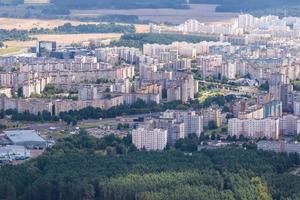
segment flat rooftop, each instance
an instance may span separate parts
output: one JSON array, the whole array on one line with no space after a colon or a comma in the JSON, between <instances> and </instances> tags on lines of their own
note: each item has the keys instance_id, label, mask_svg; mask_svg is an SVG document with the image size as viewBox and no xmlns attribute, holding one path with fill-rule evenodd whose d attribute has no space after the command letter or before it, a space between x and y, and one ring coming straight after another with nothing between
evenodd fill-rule
<instances>
[{"instance_id":1,"label":"flat rooftop","mask_svg":"<svg viewBox=\"0 0 300 200\"><path fill-rule=\"evenodd\" d=\"M39 136L37 132L34 130L12 130L8 131L4 131L5 134L13 143L26 142L32 141L37 142L45 142L45 140Z\"/></svg>"}]
</instances>

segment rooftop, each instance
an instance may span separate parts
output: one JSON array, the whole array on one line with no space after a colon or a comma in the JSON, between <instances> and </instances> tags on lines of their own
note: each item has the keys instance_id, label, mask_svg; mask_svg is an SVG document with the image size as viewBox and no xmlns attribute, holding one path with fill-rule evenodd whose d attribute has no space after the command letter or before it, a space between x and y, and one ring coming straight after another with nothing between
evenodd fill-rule
<instances>
[{"instance_id":1,"label":"rooftop","mask_svg":"<svg viewBox=\"0 0 300 200\"><path fill-rule=\"evenodd\" d=\"M4 131L5 135L14 143L25 142L30 141L41 142L45 142L45 140L39 136L37 132L34 130L13 130L9 131Z\"/></svg>"}]
</instances>

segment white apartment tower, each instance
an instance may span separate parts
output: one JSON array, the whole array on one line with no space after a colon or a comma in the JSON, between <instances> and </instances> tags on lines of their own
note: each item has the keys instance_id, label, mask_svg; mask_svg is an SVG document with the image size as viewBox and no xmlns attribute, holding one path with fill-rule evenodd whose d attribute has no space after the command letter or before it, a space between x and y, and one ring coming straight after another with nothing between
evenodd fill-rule
<instances>
[{"instance_id":1,"label":"white apartment tower","mask_svg":"<svg viewBox=\"0 0 300 200\"><path fill-rule=\"evenodd\" d=\"M132 141L135 146L139 149L154 150L162 150L166 147L167 143L167 130L161 129L153 129L141 128L137 128L132 131Z\"/></svg>"},{"instance_id":2,"label":"white apartment tower","mask_svg":"<svg viewBox=\"0 0 300 200\"><path fill-rule=\"evenodd\" d=\"M240 135L244 135L245 137L254 138L263 138L265 137L269 139L279 139L280 126L280 122L278 118L272 118L258 119L260 120L254 119L244 119L232 118L234 119L229 119L228 124L228 131L231 136L235 136L239 137Z\"/></svg>"},{"instance_id":3,"label":"white apartment tower","mask_svg":"<svg viewBox=\"0 0 300 200\"><path fill-rule=\"evenodd\" d=\"M238 16L238 27L246 30L253 27L254 25L254 17L252 15L248 14L242 14Z\"/></svg>"}]
</instances>

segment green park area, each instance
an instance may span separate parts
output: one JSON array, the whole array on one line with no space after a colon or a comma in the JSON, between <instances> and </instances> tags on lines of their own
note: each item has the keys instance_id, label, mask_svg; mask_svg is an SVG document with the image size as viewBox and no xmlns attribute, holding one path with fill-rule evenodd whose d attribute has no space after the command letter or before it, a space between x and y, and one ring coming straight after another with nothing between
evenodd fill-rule
<instances>
[{"instance_id":1,"label":"green park area","mask_svg":"<svg viewBox=\"0 0 300 200\"><path fill-rule=\"evenodd\" d=\"M221 95L225 96L226 94L226 90L207 90L205 91L200 91L198 95L198 99L200 103L206 102L205 101L206 99L210 97L219 96L223 96Z\"/></svg>"}]
</instances>

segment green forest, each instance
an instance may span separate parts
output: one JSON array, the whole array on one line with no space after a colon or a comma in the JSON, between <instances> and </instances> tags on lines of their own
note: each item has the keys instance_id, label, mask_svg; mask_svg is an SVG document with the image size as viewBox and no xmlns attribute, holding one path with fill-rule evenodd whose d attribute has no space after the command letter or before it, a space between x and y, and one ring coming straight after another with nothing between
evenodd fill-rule
<instances>
[{"instance_id":1,"label":"green forest","mask_svg":"<svg viewBox=\"0 0 300 200\"><path fill-rule=\"evenodd\" d=\"M133 25L121 25L113 23L101 24L83 24L76 26L74 26L70 23L65 23L64 25L60 26L57 27L52 30L52 29L37 28L33 28L28 32L31 34L73 34L92 33L134 33L135 31L135 26Z\"/></svg>"},{"instance_id":2,"label":"green forest","mask_svg":"<svg viewBox=\"0 0 300 200\"><path fill-rule=\"evenodd\" d=\"M146 43L152 44L156 43L161 44L170 44L173 42L182 42L197 43L208 40L209 39L198 36L187 35L173 34L168 34L148 33L137 33L133 34L125 34L121 36L120 40L113 41L111 44L113 46L125 46L138 48L142 48L144 44L148 44ZM211 38L210 41L217 41L213 38Z\"/></svg>"},{"instance_id":3,"label":"green forest","mask_svg":"<svg viewBox=\"0 0 300 200\"><path fill-rule=\"evenodd\" d=\"M30 37L30 35L39 34L74 34L95 33L135 33L136 30L134 25L121 25L113 23L101 24L90 24L74 26L73 25L69 23L65 23L64 25L60 26L57 27L53 29L43 28L33 28L28 31L29 30L18 30L14 29L10 30L0 29L0 41L4 41L17 40L24 41L34 39Z\"/></svg>"},{"instance_id":4,"label":"green forest","mask_svg":"<svg viewBox=\"0 0 300 200\"><path fill-rule=\"evenodd\" d=\"M282 6L293 6L300 5L300 2L297 0L191 0L191 3L200 4L202 3L207 4L217 4L216 11L219 12L244 12L258 10L263 9L278 8L282 8Z\"/></svg>"},{"instance_id":5,"label":"green forest","mask_svg":"<svg viewBox=\"0 0 300 200\"><path fill-rule=\"evenodd\" d=\"M121 139L111 135L101 139L95 139L82 131L79 135L60 140L53 148L47 150L42 156L18 166L1 166L0 171L0 199L41 200L66 199L77 200L85 199L122 200L161 200L175 199L182 200L229 200L233 199L262 200L276 199L281 200L300 199L300 177L289 174L289 170L300 163L299 156L295 154L288 155L237 148L228 148L213 150L207 150L186 154L176 149L172 149L161 152L153 152L139 151L132 145L130 135Z\"/></svg>"},{"instance_id":6,"label":"green forest","mask_svg":"<svg viewBox=\"0 0 300 200\"><path fill-rule=\"evenodd\" d=\"M132 105L128 105L124 104L117 106L111 108L107 110L103 110L100 108L88 107L78 110L71 110L67 112L61 112L58 116L52 115L48 111L44 111L36 115L26 111L20 113L15 109L9 109L5 111L0 110L0 119L4 118L4 116L11 116L11 119L15 121L40 122L58 121L60 119L65 122L69 125L76 125L80 121L84 119L114 118L118 116L127 115L134 115L141 114L158 112L162 112L170 109L187 110L191 108L195 109L206 108L212 105L216 105L223 106L227 103L230 102L236 98L234 95L229 95L225 96L221 95L217 95L215 96L207 97L201 104L198 100L194 100L184 104L180 101L175 101L169 102L162 104L158 104L155 102L149 102L148 104L143 101L139 99L137 102Z\"/></svg>"},{"instance_id":7,"label":"green forest","mask_svg":"<svg viewBox=\"0 0 300 200\"><path fill-rule=\"evenodd\" d=\"M187 9L188 7L185 0L132 0L130 1L118 0L63 0L65 1L58 0L52 0L53 4L59 7L68 8L86 9L91 8L121 9L146 8L168 8L183 9ZM251 11L260 9L279 8L283 6L293 6L300 5L300 2L297 0L191 0L190 3L195 4L218 4L216 11L221 12L234 12Z\"/></svg>"},{"instance_id":8,"label":"green forest","mask_svg":"<svg viewBox=\"0 0 300 200\"><path fill-rule=\"evenodd\" d=\"M105 8L116 9L120 8L124 9L145 8L175 8L179 9L186 8L185 4L186 0L150 0L152 1L146 0L132 0L128 1L120 0L63 0L65 1L59 0L50 0L52 1L50 2L59 7L86 9L89 8Z\"/></svg>"},{"instance_id":9,"label":"green forest","mask_svg":"<svg viewBox=\"0 0 300 200\"><path fill-rule=\"evenodd\" d=\"M10 30L0 29L0 41L18 40L22 41L29 40L30 40L30 38L28 34L28 31L24 30L15 30L17 29Z\"/></svg>"}]
</instances>

